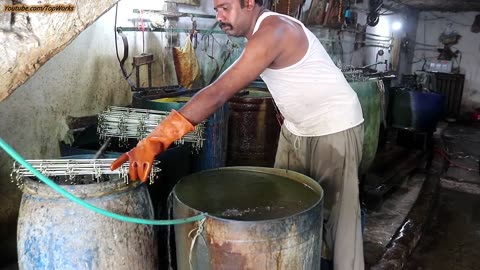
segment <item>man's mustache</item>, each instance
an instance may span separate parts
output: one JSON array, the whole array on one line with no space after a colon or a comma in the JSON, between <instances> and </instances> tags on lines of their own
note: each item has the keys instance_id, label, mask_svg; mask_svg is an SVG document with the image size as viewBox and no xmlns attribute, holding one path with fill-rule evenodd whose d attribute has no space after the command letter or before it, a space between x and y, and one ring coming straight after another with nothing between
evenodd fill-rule
<instances>
[{"instance_id":1,"label":"man's mustache","mask_svg":"<svg viewBox=\"0 0 480 270\"><path fill-rule=\"evenodd\" d=\"M225 27L229 27L233 29L233 26L231 24L225 23L220 23L219 26L221 29Z\"/></svg>"}]
</instances>

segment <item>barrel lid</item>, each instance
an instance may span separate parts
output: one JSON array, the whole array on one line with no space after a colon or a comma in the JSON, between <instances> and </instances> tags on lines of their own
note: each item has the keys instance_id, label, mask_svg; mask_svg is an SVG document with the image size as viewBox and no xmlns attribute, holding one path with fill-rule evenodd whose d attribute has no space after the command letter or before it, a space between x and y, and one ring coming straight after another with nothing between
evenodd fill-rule
<instances>
[{"instance_id":1,"label":"barrel lid","mask_svg":"<svg viewBox=\"0 0 480 270\"><path fill-rule=\"evenodd\" d=\"M263 88L254 88L251 87L244 89L244 91L248 91L248 93L247 95L243 95L242 98L270 98L272 97L270 92L267 89Z\"/></svg>"}]
</instances>

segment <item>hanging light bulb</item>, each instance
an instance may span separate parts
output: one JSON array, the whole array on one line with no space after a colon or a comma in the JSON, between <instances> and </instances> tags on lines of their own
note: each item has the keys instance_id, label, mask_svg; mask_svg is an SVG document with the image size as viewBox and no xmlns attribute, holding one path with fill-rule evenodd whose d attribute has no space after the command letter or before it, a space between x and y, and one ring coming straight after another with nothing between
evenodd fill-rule
<instances>
[{"instance_id":1,"label":"hanging light bulb","mask_svg":"<svg viewBox=\"0 0 480 270\"><path fill-rule=\"evenodd\" d=\"M392 23L392 30L397 31L401 29L402 27L402 23L398 21L396 21Z\"/></svg>"}]
</instances>

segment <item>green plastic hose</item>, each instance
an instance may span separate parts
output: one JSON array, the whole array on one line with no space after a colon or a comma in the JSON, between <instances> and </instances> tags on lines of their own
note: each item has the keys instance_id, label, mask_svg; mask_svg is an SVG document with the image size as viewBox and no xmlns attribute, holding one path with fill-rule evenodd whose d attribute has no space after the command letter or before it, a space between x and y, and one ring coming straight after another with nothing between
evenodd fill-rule
<instances>
[{"instance_id":1,"label":"green plastic hose","mask_svg":"<svg viewBox=\"0 0 480 270\"><path fill-rule=\"evenodd\" d=\"M189 223L202 220L206 217L206 213L199 214L199 215L183 219L167 220L153 220L130 217L111 212L104 209L99 208L77 197L70 193L42 174L24 159L9 145L0 137L0 147L5 151L15 160L29 170L39 179L47 185L63 196L72 201L86 208L102 215L122 221L126 222L142 224L149 225L175 225Z\"/></svg>"}]
</instances>

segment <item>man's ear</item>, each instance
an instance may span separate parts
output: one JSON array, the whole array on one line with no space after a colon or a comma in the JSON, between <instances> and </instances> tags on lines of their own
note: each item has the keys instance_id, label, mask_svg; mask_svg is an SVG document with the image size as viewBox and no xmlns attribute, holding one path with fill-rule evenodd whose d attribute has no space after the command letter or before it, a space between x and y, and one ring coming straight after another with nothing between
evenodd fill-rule
<instances>
[{"instance_id":1,"label":"man's ear","mask_svg":"<svg viewBox=\"0 0 480 270\"><path fill-rule=\"evenodd\" d=\"M253 10L253 9L255 6L255 0L243 0L244 2L244 6L249 10Z\"/></svg>"}]
</instances>

